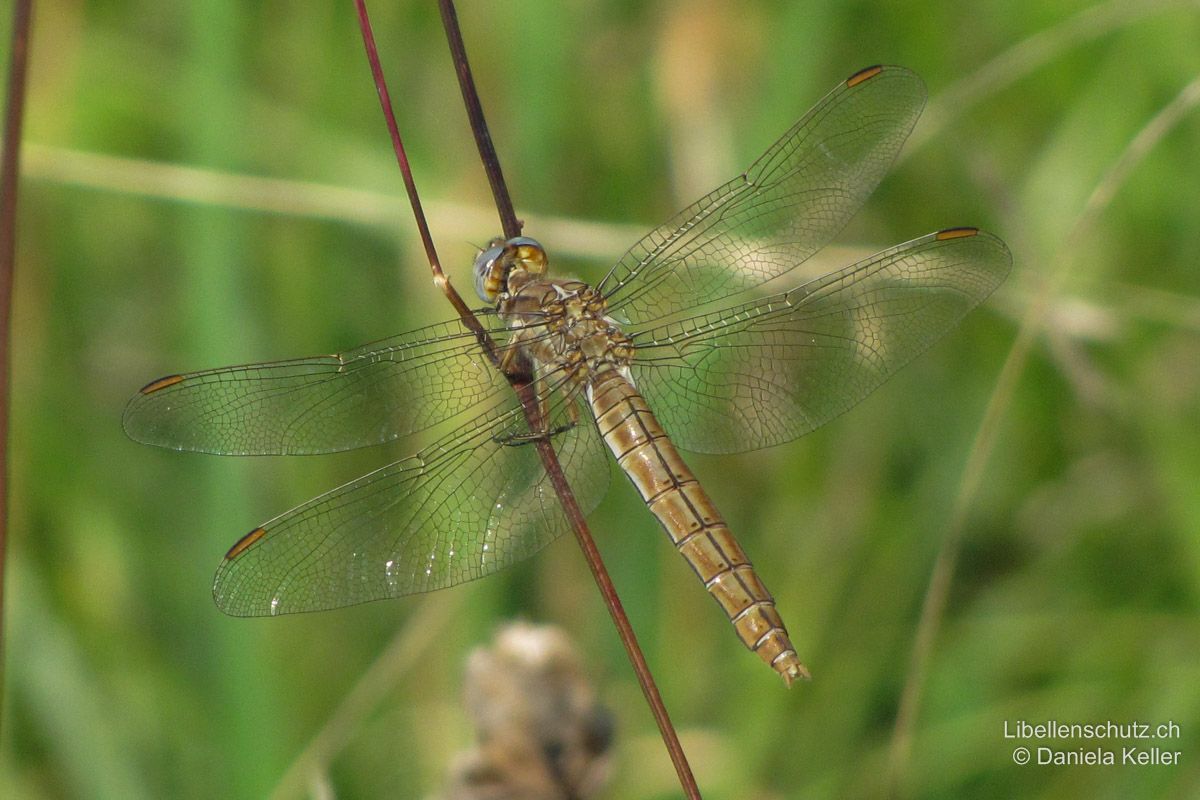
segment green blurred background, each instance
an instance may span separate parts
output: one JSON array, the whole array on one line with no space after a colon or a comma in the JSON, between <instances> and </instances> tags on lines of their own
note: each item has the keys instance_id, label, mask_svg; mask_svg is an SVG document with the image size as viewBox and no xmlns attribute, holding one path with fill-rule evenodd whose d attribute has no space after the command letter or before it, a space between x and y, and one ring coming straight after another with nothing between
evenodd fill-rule
<instances>
[{"instance_id":1,"label":"green blurred background","mask_svg":"<svg viewBox=\"0 0 1200 800\"><path fill-rule=\"evenodd\" d=\"M518 211L564 270L593 278L643 231L745 166L837 81L873 62L905 64L926 78L932 102L900 162L818 269L944 226L980 225L1004 237L1016 255L1013 277L963 326L853 412L800 442L735 457L690 459L775 593L814 682L787 690L745 650L621 477L591 521L708 798L915 797L1195 797L1200 790L1200 247L1200 114L1191 103L1155 143L1138 135L1200 72L1200 12L1184 2L658 2L461 2L464 35ZM559 623L574 637L619 725L612 798L679 797L668 762L575 543L565 540L500 576L432 596L266 621L224 618L209 601L211 574L227 546L256 523L408 450L403 446L323 458L227 459L156 451L126 440L118 422L127 397L165 372L334 351L449 315L427 272L402 195L350 3L50 2L38 4L32 50L14 333L11 538L0 796L119 798L296 796L423 798L437 791L450 758L471 743L457 693L465 655L511 617ZM444 264L465 292L470 258L496 227L433 2L374 3L378 41ZM1158 744L1183 753L1179 766L1015 766L1004 723L1176 721L1181 738L1164 742L1057 740L1057 750ZM943 608L917 632L936 563L954 566ZM335 741L330 765L312 775L295 761L321 730ZM345 711L365 675L383 699ZM1007 382L1001 366L1029 332L1031 349Z\"/></svg>"}]
</instances>

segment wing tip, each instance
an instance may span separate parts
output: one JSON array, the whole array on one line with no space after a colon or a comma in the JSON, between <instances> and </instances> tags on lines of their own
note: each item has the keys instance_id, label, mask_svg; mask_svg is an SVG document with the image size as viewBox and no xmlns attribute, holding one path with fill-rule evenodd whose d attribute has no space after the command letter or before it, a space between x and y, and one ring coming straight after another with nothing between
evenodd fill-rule
<instances>
[{"instance_id":1,"label":"wing tip","mask_svg":"<svg viewBox=\"0 0 1200 800\"><path fill-rule=\"evenodd\" d=\"M141 388L138 393L141 395L148 395L185 381L185 376L180 374L174 374L158 378L150 382Z\"/></svg>"},{"instance_id":2,"label":"wing tip","mask_svg":"<svg viewBox=\"0 0 1200 800\"><path fill-rule=\"evenodd\" d=\"M981 243L986 242L1002 253L1010 267L1013 259L1012 252L1004 241L994 234L978 228L965 226L943 229L931 235L936 241L946 241L958 239L978 238Z\"/></svg>"},{"instance_id":3,"label":"wing tip","mask_svg":"<svg viewBox=\"0 0 1200 800\"><path fill-rule=\"evenodd\" d=\"M254 529L239 539L227 552L224 557L224 561L227 562L234 560L263 537L266 533L266 529L260 526Z\"/></svg>"},{"instance_id":4,"label":"wing tip","mask_svg":"<svg viewBox=\"0 0 1200 800\"><path fill-rule=\"evenodd\" d=\"M923 88L924 84L920 76L906 67L892 64L875 64L859 70L847 78L844 82L845 88L852 88L872 80L885 73L892 78L905 78L918 84Z\"/></svg>"},{"instance_id":5,"label":"wing tip","mask_svg":"<svg viewBox=\"0 0 1200 800\"><path fill-rule=\"evenodd\" d=\"M980 229L974 227L964 226L939 230L934 235L936 240L942 241L961 238L970 238L978 235L981 233Z\"/></svg>"},{"instance_id":6,"label":"wing tip","mask_svg":"<svg viewBox=\"0 0 1200 800\"><path fill-rule=\"evenodd\" d=\"M880 74L885 70L885 66L877 64L860 70L849 77L845 82L846 88L852 88L873 78Z\"/></svg>"},{"instance_id":7,"label":"wing tip","mask_svg":"<svg viewBox=\"0 0 1200 800\"><path fill-rule=\"evenodd\" d=\"M964 239L978 239L978 244L973 246L990 249L992 255L985 260L981 259L977 264L991 275L992 279L987 295L996 289L1010 274L1013 266L1013 254L1004 241L992 233L973 227L963 227L946 228L929 235L933 242L951 242Z\"/></svg>"}]
</instances>

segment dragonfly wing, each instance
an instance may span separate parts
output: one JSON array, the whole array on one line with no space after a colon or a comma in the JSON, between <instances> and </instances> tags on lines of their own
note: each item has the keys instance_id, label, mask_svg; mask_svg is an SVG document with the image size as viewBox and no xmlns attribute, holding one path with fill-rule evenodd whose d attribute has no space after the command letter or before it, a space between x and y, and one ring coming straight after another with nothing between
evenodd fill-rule
<instances>
[{"instance_id":1,"label":"dragonfly wing","mask_svg":"<svg viewBox=\"0 0 1200 800\"><path fill-rule=\"evenodd\" d=\"M634 380L675 442L686 450L714 453L740 452L789 441L816 428L854 406L953 327L1003 281L1011 268L1011 255L1000 239L970 227L937 232L895 247L785 293L633 334L638 356L633 365Z\"/></svg>"},{"instance_id":2,"label":"dragonfly wing","mask_svg":"<svg viewBox=\"0 0 1200 800\"><path fill-rule=\"evenodd\" d=\"M888 66L865 69L836 87L760 157L747 172L710 193L643 238L623 256L598 286L608 299L609 308L633 322L646 323L704 305L778 277L806 260L832 239L855 214L886 173L922 110L927 93L920 78L904 68Z\"/></svg>"},{"instance_id":3,"label":"dragonfly wing","mask_svg":"<svg viewBox=\"0 0 1200 800\"><path fill-rule=\"evenodd\" d=\"M487 360L474 334L458 321L450 321L375 342L341 354L222 368L163 378L149 384L129 401L122 421L128 436L140 442L174 449L222 454L311 454L346 450L389 441L482 405L500 389L507 390L507 381ZM482 316L483 323L496 325L495 316Z\"/></svg>"},{"instance_id":4,"label":"dragonfly wing","mask_svg":"<svg viewBox=\"0 0 1200 800\"><path fill-rule=\"evenodd\" d=\"M233 616L254 616L320 610L439 589L487 575L530 556L568 529L567 522L536 450L528 438L532 435L516 402L469 423L414 456L389 465L312 500L258 527L230 549L215 575L214 596L218 607ZM567 412L567 401L561 399L549 412L549 429L561 464L585 513L596 507L607 488L609 470L604 446L586 410L578 418Z\"/></svg>"}]
</instances>

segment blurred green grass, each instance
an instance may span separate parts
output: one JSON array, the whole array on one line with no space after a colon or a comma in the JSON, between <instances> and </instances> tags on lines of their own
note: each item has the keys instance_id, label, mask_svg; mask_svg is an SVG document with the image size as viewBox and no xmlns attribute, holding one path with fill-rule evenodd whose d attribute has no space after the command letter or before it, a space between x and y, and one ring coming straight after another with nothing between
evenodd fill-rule
<instances>
[{"instance_id":1,"label":"blurred green grass","mask_svg":"<svg viewBox=\"0 0 1200 800\"><path fill-rule=\"evenodd\" d=\"M838 244L860 253L950 225L980 225L1008 240L1017 261L1010 283L955 333L847 416L797 443L736 457L690 459L773 589L815 681L788 692L741 646L620 476L591 521L708 798L860 797L884 794L896 717L931 569L950 528L962 473L1022 315L1060 268L1069 270L1015 389L967 515L943 622L932 645L903 788L910 797L1192 797L1200 783L1198 586L1200 582L1200 234L1195 207L1200 121L1193 110L1129 175L1080 241L1068 238L1092 190L1146 123L1200 72L1200 17L1191 3L998 3L558 3L525 1L459 7L477 81L518 209L566 270L592 277L637 234L745 165L837 81L869 63L902 63L925 77L933 99L915 143ZM266 795L395 634L451 603L457 622L424 647L322 776L338 797L423 797L435 791L449 758L468 744L456 690L466 652L512 615L561 623L580 644L618 717L620 757L610 798L676 797L669 766L579 554L567 540L502 576L434 596L278 620L228 620L211 607L207 589L220 554L250 526L405 449L314 459L219 459L153 451L124 439L118 420L126 397L151 378L171 371L332 351L448 315L429 282L401 193L350 6L197 2L183 10L150 3L58 3L40 3L33 46L15 319L11 577L0 794L6 797L257 797ZM465 291L472 248L496 232L434 7L401 2L371 9L402 126L448 272ZM1183 763L1177 767L1014 767L1003 723L1015 720L1178 722ZM305 214L299 187L252 208L178 198L208 184L162 182L155 163L201 168L232 190L266 177L315 184L311 196L339 206ZM1007 53L999 86L945 99Z\"/></svg>"}]
</instances>

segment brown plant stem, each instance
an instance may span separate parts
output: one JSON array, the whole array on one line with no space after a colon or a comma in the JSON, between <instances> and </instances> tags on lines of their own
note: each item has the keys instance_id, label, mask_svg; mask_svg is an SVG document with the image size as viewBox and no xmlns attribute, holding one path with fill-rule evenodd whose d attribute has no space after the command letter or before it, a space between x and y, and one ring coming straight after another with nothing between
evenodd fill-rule
<instances>
[{"instance_id":1,"label":"brown plant stem","mask_svg":"<svg viewBox=\"0 0 1200 800\"><path fill-rule=\"evenodd\" d=\"M484 350L495 365L499 363L491 339L443 272L422 207L405 149L397 125L364 0L355 0L364 46L385 119L409 200L435 283L442 291L468 328L475 334Z\"/></svg>"},{"instance_id":2,"label":"brown plant stem","mask_svg":"<svg viewBox=\"0 0 1200 800\"><path fill-rule=\"evenodd\" d=\"M495 148L488 129L469 64L453 0L439 0L439 7L447 40L458 78L465 107L483 166L488 178L505 238L512 238L521 235L523 224L516 216Z\"/></svg>"},{"instance_id":3,"label":"brown plant stem","mask_svg":"<svg viewBox=\"0 0 1200 800\"><path fill-rule=\"evenodd\" d=\"M595 579L657 723L686 796L698 800L700 794L686 757L633 631L549 439L535 439L536 448ZM495 344L452 286L442 270L426 223L394 116L364 0L355 0L368 58L397 158L435 281L454 307L466 326L474 332L489 359L500 368ZM520 235L521 226L515 215L475 88L452 0L439 0L443 21L471 126L491 186L506 238ZM532 385L517 376L506 376L518 395L532 431L540 428L541 414Z\"/></svg>"}]
</instances>

